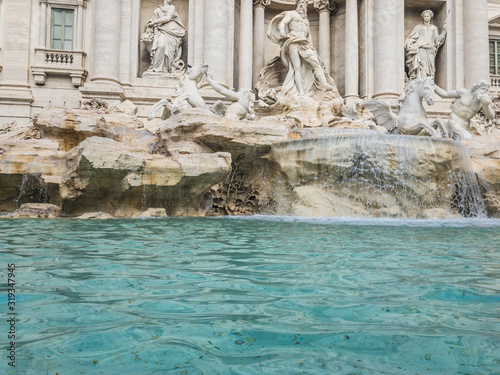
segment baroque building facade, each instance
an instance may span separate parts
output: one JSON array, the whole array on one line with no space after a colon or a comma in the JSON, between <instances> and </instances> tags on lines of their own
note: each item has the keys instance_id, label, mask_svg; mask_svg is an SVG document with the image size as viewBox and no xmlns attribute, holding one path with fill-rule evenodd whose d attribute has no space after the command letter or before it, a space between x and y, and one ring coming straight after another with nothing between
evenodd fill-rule
<instances>
[{"instance_id":1,"label":"baroque building facade","mask_svg":"<svg viewBox=\"0 0 500 375\"><path fill-rule=\"evenodd\" d=\"M151 105L161 99L174 95L179 75L174 72L158 76L146 74L151 62L147 47L141 38L157 6L163 4L163 0L0 0L0 121L27 120L49 105L78 109L84 99L101 98L113 103L129 99L139 106L139 117L145 118ZM397 100L405 85L405 40L421 20L421 12L430 8L434 15L432 22L440 30L447 24L447 38L437 52L435 80L438 85L447 90L470 86L476 81L500 74L490 66L500 62L500 35L496 26L500 12L499 0L309 0L308 12L312 42L323 62L326 70L335 80L341 94L347 102L369 99ZM295 0L172 0L185 31L180 42L181 59L186 65L197 66L206 61L215 80L233 89L255 87L261 69L279 53L279 46L267 38L267 30L272 19L281 12L295 8ZM201 90L209 102L221 97L208 86ZM495 42L498 38L498 55Z\"/></svg>"}]
</instances>

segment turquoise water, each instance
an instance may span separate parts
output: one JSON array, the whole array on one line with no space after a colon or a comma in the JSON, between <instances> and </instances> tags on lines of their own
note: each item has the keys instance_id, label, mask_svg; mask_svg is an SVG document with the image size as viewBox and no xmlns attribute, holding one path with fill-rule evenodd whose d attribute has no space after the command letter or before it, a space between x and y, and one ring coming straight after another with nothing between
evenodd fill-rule
<instances>
[{"instance_id":1,"label":"turquoise water","mask_svg":"<svg viewBox=\"0 0 500 375\"><path fill-rule=\"evenodd\" d=\"M299 219L255 217L239 218L83 221L69 220L45 221L0 221L0 308L2 313L0 373L43 374L277 374L500 374L500 220L420 221ZM6 270L8 263L16 263L17 332L16 373L7 365L5 313L7 309Z\"/></svg>"}]
</instances>

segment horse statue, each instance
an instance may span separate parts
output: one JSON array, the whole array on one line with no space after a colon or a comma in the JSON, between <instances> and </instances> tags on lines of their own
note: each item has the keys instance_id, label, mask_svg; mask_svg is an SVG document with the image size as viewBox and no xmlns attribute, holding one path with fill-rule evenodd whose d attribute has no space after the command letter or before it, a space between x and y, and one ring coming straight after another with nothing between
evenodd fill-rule
<instances>
[{"instance_id":1,"label":"horse statue","mask_svg":"<svg viewBox=\"0 0 500 375\"><path fill-rule=\"evenodd\" d=\"M187 102L191 108L197 108L208 109L208 105L202 97L198 89L198 85L206 74L208 70L208 64L203 63L198 67L189 67L187 71L181 76L179 84L176 89L178 96L171 102L167 99L163 99L153 105L148 114L148 121L154 119L158 110L164 108L162 116L162 121L170 118L172 114L180 113L182 103Z\"/></svg>"},{"instance_id":2,"label":"horse statue","mask_svg":"<svg viewBox=\"0 0 500 375\"><path fill-rule=\"evenodd\" d=\"M387 101L375 100L366 101L360 104L369 109L374 115L379 125L388 129L388 133L408 135L423 135L448 138L448 132L441 119L436 119L429 125L426 113L423 104L424 98L429 105L434 104L435 84L432 77L425 77L411 81L405 88L402 95L398 101L399 110L398 114L394 114L391 109L391 105ZM440 128L441 133L435 129Z\"/></svg>"}]
</instances>

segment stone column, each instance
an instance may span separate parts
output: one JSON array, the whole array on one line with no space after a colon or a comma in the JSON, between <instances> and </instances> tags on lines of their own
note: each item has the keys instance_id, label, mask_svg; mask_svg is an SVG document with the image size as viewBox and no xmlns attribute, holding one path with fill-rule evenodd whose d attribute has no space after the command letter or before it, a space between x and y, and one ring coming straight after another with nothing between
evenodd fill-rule
<instances>
[{"instance_id":1,"label":"stone column","mask_svg":"<svg viewBox=\"0 0 500 375\"><path fill-rule=\"evenodd\" d=\"M403 3L399 0L376 0L374 4L373 41L374 89L374 93L373 97L377 99L396 99L399 97L404 85L404 8Z\"/></svg>"},{"instance_id":2,"label":"stone column","mask_svg":"<svg viewBox=\"0 0 500 375\"><path fill-rule=\"evenodd\" d=\"M140 35L142 31L140 27L141 0L132 0L132 14L131 29L130 52L130 78L138 77L139 71L139 50L137 47L137 41L140 40Z\"/></svg>"},{"instance_id":3,"label":"stone column","mask_svg":"<svg viewBox=\"0 0 500 375\"><path fill-rule=\"evenodd\" d=\"M204 61L204 50L203 46L204 40L204 0L194 0L193 4L194 4L193 19L192 23L194 26L194 30L188 30L188 33L194 33L193 43L194 42L193 46L189 45L189 49L193 48L193 62L192 66L197 66L201 65ZM191 3L193 0L190 0L190 5Z\"/></svg>"},{"instance_id":4,"label":"stone column","mask_svg":"<svg viewBox=\"0 0 500 375\"><path fill-rule=\"evenodd\" d=\"M345 38L346 39L345 46L345 95L346 103L349 104L359 99L359 59L358 24L358 7L357 0L346 0Z\"/></svg>"},{"instance_id":5,"label":"stone column","mask_svg":"<svg viewBox=\"0 0 500 375\"><path fill-rule=\"evenodd\" d=\"M271 0L254 0L253 3L254 7L254 11L253 48L253 87L256 83L261 69L265 66L264 45L267 32L265 28L265 6L270 5Z\"/></svg>"},{"instance_id":6,"label":"stone column","mask_svg":"<svg viewBox=\"0 0 500 375\"><path fill-rule=\"evenodd\" d=\"M77 26L76 35L75 48L78 52L83 50L83 35L84 31L83 22L83 16L84 8L83 4L79 4L77 7L77 13L76 26Z\"/></svg>"},{"instance_id":7,"label":"stone column","mask_svg":"<svg viewBox=\"0 0 500 375\"><path fill-rule=\"evenodd\" d=\"M489 80L489 46L488 41L489 37L488 26L488 5L487 0L478 0L472 1L468 0L464 0L463 4L464 26L464 60L465 84L468 89L473 85L473 83L479 80Z\"/></svg>"},{"instance_id":8,"label":"stone column","mask_svg":"<svg viewBox=\"0 0 500 375\"><path fill-rule=\"evenodd\" d=\"M215 80L221 83L227 84L228 34L228 11L227 0L205 0L204 9L204 34L203 38L204 44L204 60L209 66L209 72L213 75Z\"/></svg>"},{"instance_id":9,"label":"stone column","mask_svg":"<svg viewBox=\"0 0 500 375\"><path fill-rule=\"evenodd\" d=\"M253 39L253 25L252 4L252 0L241 0L240 13L240 19L239 62L239 88L252 88L252 67L253 45L252 47Z\"/></svg>"},{"instance_id":10,"label":"stone column","mask_svg":"<svg viewBox=\"0 0 500 375\"><path fill-rule=\"evenodd\" d=\"M94 11L94 57L93 72L91 82L106 83L114 82L119 84L120 35L121 29L122 0L96 0Z\"/></svg>"},{"instance_id":11,"label":"stone column","mask_svg":"<svg viewBox=\"0 0 500 375\"><path fill-rule=\"evenodd\" d=\"M319 50L318 52L321 59L325 65L327 74L330 74L331 67L330 52L330 12L336 9L335 5L330 2L330 0L320 0L314 3L314 7L315 7L319 14Z\"/></svg>"},{"instance_id":12,"label":"stone column","mask_svg":"<svg viewBox=\"0 0 500 375\"><path fill-rule=\"evenodd\" d=\"M40 3L40 18L39 39L39 47L44 48L46 48L47 22L47 4L45 1Z\"/></svg>"}]
</instances>

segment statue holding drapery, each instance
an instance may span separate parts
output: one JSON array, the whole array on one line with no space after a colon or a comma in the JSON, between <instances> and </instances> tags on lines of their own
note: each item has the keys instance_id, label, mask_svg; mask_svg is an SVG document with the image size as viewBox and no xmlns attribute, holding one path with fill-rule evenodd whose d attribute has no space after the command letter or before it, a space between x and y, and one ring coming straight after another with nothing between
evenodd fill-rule
<instances>
[{"instance_id":1,"label":"statue holding drapery","mask_svg":"<svg viewBox=\"0 0 500 375\"><path fill-rule=\"evenodd\" d=\"M147 24L146 29L141 39L145 43L151 58L151 64L147 72L164 73L171 73L184 69L184 63L181 59L182 49L181 45L186 29L181 20L175 8L172 4L173 0L164 0L164 4L156 7L153 16Z\"/></svg>"},{"instance_id":2,"label":"statue holding drapery","mask_svg":"<svg viewBox=\"0 0 500 375\"><path fill-rule=\"evenodd\" d=\"M430 10L425 10L421 15L423 19L422 23L417 25L405 41L406 59L406 64L408 68L408 76L410 81L418 78L435 77L435 62L436 54L440 46L444 43L446 36L446 22L444 23L442 32L439 35L438 28L430 23L434 13Z\"/></svg>"}]
</instances>

